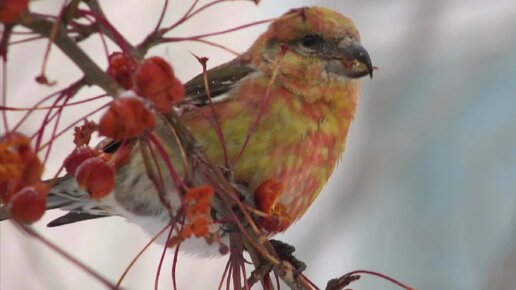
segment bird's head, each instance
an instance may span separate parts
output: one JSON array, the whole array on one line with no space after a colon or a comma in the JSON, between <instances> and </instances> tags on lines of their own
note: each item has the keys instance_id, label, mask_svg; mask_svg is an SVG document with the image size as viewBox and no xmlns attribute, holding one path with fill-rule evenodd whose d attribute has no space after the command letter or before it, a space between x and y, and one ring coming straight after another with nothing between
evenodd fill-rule
<instances>
[{"instance_id":1,"label":"bird's head","mask_svg":"<svg viewBox=\"0 0 516 290\"><path fill-rule=\"evenodd\" d=\"M335 11L320 7L306 7L292 10L271 23L267 31L258 39L250 50L251 54L260 58L270 64L274 64L279 58L283 58L279 74L288 75L297 79L316 79L320 76L327 78L338 77L343 77L347 79L354 79L368 75L372 77L373 67L368 52L361 46L359 34L351 19ZM282 48L288 50L282 57L281 55Z\"/></svg>"}]
</instances>

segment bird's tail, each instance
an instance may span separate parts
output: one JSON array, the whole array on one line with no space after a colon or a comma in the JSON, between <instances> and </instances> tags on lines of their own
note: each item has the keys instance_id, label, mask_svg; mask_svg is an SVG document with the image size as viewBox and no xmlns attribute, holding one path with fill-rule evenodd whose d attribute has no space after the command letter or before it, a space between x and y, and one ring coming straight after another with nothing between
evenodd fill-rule
<instances>
[{"instance_id":1,"label":"bird's tail","mask_svg":"<svg viewBox=\"0 0 516 290\"><path fill-rule=\"evenodd\" d=\"M6 206L2 206L1 208L0 206L0 221L2 221L10 218L9 211L7 207Z\"/></svg>"},{"instance_id":2,"label":"bird's tail","mask_svg":"<svg viewBox=\"0 0 516 290\"><path fill-rule=\"evenodd\" d=\"M50 222L48 226L52 227L95 218L109 216L106 214L100 213L95 207L95 205L89 197L88 193L78 187L74 179L69 176L64 176L53 180L47 180L46 183L52 183L52 187L47 197L47 210L54 209L61 209L69 211L68 213ZM5 220L10 218L9 210L7 206L0 207L0 221Z\"/></svg>"}]
</instances>

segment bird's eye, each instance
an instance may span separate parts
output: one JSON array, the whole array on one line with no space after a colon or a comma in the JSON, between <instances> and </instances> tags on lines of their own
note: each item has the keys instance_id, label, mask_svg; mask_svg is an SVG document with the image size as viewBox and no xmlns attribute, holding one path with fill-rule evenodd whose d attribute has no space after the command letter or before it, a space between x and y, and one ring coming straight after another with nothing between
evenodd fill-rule
<instances>
[{"instance_id":1,"label":"bird's eye","mask_svg":"<svg viewBox=\"0 0 516 290\"><path fill-rule=\"evenodd\" d=\"M319 41L320 37L319 37L315 35L308 35L304 36L301 42L303 46L310 48L314 47Z\"/></svg>"}]
</instances>

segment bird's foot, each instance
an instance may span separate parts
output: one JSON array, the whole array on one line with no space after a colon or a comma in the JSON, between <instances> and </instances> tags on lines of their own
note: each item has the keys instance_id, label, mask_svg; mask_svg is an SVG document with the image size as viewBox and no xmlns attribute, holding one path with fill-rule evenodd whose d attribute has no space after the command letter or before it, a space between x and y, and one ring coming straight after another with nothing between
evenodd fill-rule
<instances>
[{"instance_id":1,"label":"bird's foot","mask_svg":"<svg viewBox=\"0 0 516 290\"><path fill-rule=\"evenodd\" d=\"M252 199L253 194L249 190L247 185L242 183L240 183L235 180L234 171L232 168L224 166L219 166L220 170L227 180L233 187L236 193L238 194L239 200L247 205L254 206L254 202Z\"/></svg>"},{"instance_id":2,"label":"bird's foot","mask_svg":"<svg viewBox=\"0 0 516 290\"><path fill-rule=\"evenodd\" d=\"M232 183L232 185L239 198L239 199L244 205L248 205L248 206L252 207L256 206L254 204L253 195L246 184L236 183Z\"/></svg>"},{"instance_id":3,"label":"bird's foot","mask_svg":"<svg viewBox=\"0 0 516 290\"><path fill-rule=\"evenodd\" d=\"M296 258L293 254L295 250L295 247L293 246L278 240L270 239L269 241L272 247L274 248L280 259L288 262L297 270L293 273L295 274L299 274L303 272L307 267L305 263Z\"/></svg>"},{"instance_id":4,"label":"bird's foot","mask_svg":"<svg viewBox=\"0 0 516 290\"><path fill-rule=\"evenodd\" d=\"M247 221L243 212L247 206L254 207L254 202L252 198L253 195L250 192L246 184L234 183L233 181L231 184L241 204L241 205L235 203L232 208L233 213L237 216L239 221L243 223L244 226L247 226ZM226 233L231 233L240 232L240 227L232 220L224 223L221 229L224 235ZM212 216L217 217L213 211Z\"/></svg>"},{"instance_id":5,"label":"bird's foot","mask_svg":"<svg viewBox=\"0 0 516 290\"><path fill-rule=\"evenodd\" d=\"M221 172L229 182L233 184L234 182L234 170L232 168L225 166L219 166L219 168Z\"/></svg>"}]
</instances>

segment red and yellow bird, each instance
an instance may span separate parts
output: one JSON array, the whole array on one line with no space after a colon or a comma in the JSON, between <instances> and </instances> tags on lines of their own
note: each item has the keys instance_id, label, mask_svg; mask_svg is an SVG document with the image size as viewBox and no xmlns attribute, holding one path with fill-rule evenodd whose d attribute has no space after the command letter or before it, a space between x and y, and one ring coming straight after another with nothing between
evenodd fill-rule
<instances>
[{"instance_id":1,"label":"red and yellow bird","mask_svg":"<svg viewBox=\"0 0 516 290\"><path fill-rule=\"evenodd\" d=\"M244 184L252 193L266 182L280 182L282 191L276 201L289 221L288 225L302 216L317 196L330 177L345 148L346 137L356 110L361 76L372 76L373 68L369 55L360 43L360 36L352 20L335 11L319 7L307 7L290 11L270 24L268 30L257 39L247 52L233 60L207 71L213 105L209 105L202 74L186 84L186 99L200 109L182 112L181 117L197 140L206 150L208 157L214 162L222 166L228 160L234 173L234 182ZM169 216L145 170L141 155L135 152L127 164L116 171L116 186L109 196L100 200L90 199L86 191L80 189L72 177L61 179L51 190L48 201L48 208L63 208L71 212L49 224L55 226L100 216L120 215L138 224L148 231L155 232L169 222ZM225 149L212 125L205 116L218 121L225 141ZM175 209L179 208L180 202L174 190L169 190L169 200ZM164 134L158 125L155 131L162 139L173 138ZM181 161L172 157L175 166L181 171ZM253 133L242 151L251 128Z\"/></svg>"}]
</instances>

